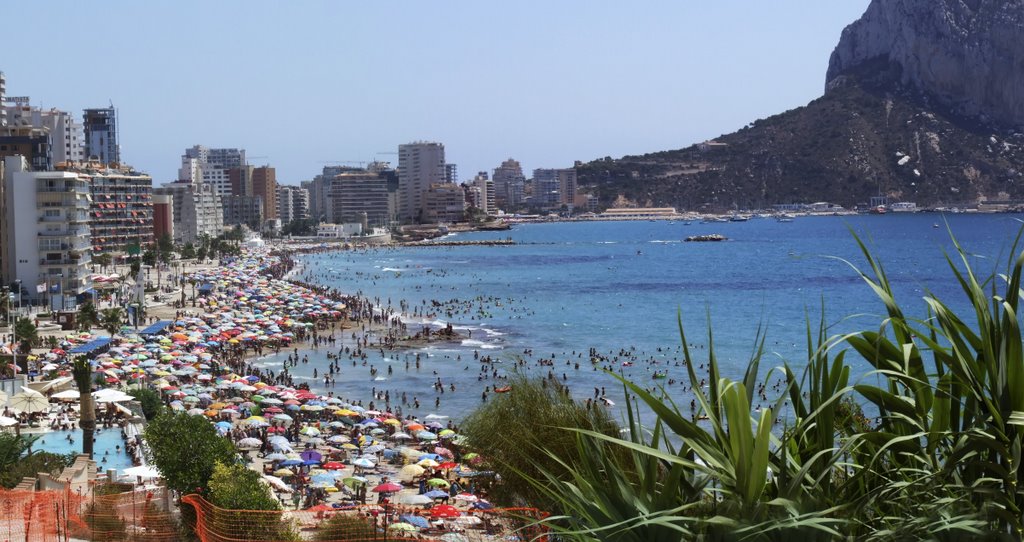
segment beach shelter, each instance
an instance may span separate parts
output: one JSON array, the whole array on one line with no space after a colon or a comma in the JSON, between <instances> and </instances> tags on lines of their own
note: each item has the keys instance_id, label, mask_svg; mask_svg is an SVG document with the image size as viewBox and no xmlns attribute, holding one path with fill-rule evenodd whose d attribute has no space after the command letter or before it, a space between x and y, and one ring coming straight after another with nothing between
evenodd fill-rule
<instances>
[{"instance_id":1,"label":"beach shelter","mask_svg":"<svg viewBox=\"0 0 1024 542\"><path fill-rule=\"evenodd\" d=\"M398 492L402 490L402 486L393 482L388 482L380 484L372 489L373 492L382 493L394 493Z\"/></svg>"}]
</instances>

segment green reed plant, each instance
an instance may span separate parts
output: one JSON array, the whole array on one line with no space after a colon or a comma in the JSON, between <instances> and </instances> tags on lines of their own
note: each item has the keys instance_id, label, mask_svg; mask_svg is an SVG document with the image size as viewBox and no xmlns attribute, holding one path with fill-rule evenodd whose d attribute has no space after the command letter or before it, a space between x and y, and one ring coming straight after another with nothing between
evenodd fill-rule
<instances>
[{"instance_id":1,"label":"green reed plant","mask_svg":"<svg viewBox=\"0 0 1024 542\"><path fill-rule=\"evenodd\" d=\"M538 476L524 476L556 506L556 513L544 522L566 540L844 540L972 539L1019 540L1024 534L1024 471L1021 467L1024 442L1024 350L1018 317L1024 261L1018 233L1005 271L980 277L972 267L969 254L956 242L947 262L968 303L968 314L959 314L931 292L924 296L925 318L911 318L898 300L881 264L862 240L853 235L866 261L866 272L850 264L886 308L878 328L830 337L824 324L807 328L807 360L800 375L784 362L785 390L771 407L752 412L752 398L758 383L764 340L760 329L743 379L734 381L720 375L709 330L709 375L706 389L701 388L680 318L679 332L697 413L685 415L666 392L652 393L620 377L627 395L624 437L568 424L563 428L576 437L572 454L549 450ZM873 370L858 382L852 382L847 357L852 352L865 360ZM639 423L641 409L650 411L655 419L649 427ZM874 422L863 416L861 406L872 412Z\"/></svg>"}]
</instances>

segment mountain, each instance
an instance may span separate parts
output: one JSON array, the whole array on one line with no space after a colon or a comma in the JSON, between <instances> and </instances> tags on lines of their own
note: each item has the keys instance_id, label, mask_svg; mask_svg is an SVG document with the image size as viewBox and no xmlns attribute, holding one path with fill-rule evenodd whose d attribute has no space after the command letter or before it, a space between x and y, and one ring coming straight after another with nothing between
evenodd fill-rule
<instances>
[{"instance_id":1,"label":"mountain","mask_svg":"<svg viewBox=\"0 0 1024 542\"><path fill-rule=\"evenodd\" d=\"M828 201L851 207L878 195L930 205L966 206L981 201L1024 201L1024 80L1024 3L1020 0L873 0L862 17L846 28L830 58L824 95L803 107L753 122L737 132L683 149L594 161L578 166L582 189L597 194L604 205L627 201L640 205L716 210L763 207L774 204Z\"/></svg>"}]
</instances>

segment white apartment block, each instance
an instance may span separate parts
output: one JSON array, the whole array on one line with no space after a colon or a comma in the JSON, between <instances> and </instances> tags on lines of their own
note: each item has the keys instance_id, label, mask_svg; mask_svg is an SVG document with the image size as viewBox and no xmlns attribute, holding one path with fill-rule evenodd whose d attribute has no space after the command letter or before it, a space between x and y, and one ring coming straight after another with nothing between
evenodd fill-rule
<instances>
[{"instance_id":1,"label":"white apartment block","mask_svg":"<svg viewBox=\"0 0 1024 542\"><path fill-rule=\"evenodd\" d=\"M60 171L28 171L28 164L22 156L5 158L3 182L6 211L3 218L6 222L4 230L6 238L1 240L7 248L6 270L4 274L12 280L20 280L33 304L44 304L49 301L57 310L75 310L77 297L92 287L89 271L91 249L89 220L90 190L88 179L74 172Z\"/></svg>"},{"instance_id":2,"label":"white apartment block","mask_svg":"<svg viewBox=\"0 0 1024 542\"><path fill-rule=\"evenodd\" d=\"M169 195L173 197L172 209L174 240L179 243L195 242L201 234L205 233L212 237L216 237L222 234L224 230L223 211L220 195L209 185L180 182L176 183L168 183L154 190L154 194L161 195Z\"/></svg>"}]
</instances>

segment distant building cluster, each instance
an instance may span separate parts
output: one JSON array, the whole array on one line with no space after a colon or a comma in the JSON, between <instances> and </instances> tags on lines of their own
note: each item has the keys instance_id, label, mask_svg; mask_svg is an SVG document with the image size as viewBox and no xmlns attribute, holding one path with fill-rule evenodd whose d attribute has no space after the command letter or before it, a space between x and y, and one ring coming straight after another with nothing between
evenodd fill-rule
<instances>
[{"instance_id":1,"label":"distant building cluster","mask_svg":"<svg viewBox=\"0 0 1024 542\"><path fill-rule=\"evenodd\" d=\"M397 146L397 166L385 161L327 163L315 177L295 185L279 185L275 167L249 163L267 156L248 157L244 148L193 145L182 152L177 177L154 187L153 178L127 165L121 154L118 111L113 105L86 109L79 114L59 109L32 106L28 96L8 96L6 78L0 74L0 284L19 284L26 301L42 303L44 299L56 298L55 307L73 307L92 287L90 276L93 255L109 254L116 258L133 253L168 235L177 244L197 243L203 236L215 237L238 225L271 235L301 231L310 236L376 235L401 225L448 224L518 213L547 212L566 214L593 210L595 196L577 193L576 168L539 168L527 179L520 163L510 157L490 172L482 171L461 183L457 164L447 161L443 143L422 140Z\"/></svg>"},{"instance_id":2,"label":"distant building cluster","mask_svg":"<svg viewBox=\"0 0 1024 542\"><path fill-rule=\"evenodd\" d=\"M30 105L29 97L7 95L6 77L0 72L0 283L15 287L24 303L49 303L57 309L71 309L93 286L90 277L92 256L98 254L121 255L130 249L152 243L154 239L155 215L152 177L124 164L120 151L117 112L113 106L87 109L79 115L55 108L44 109Z\"/></svg>"}]
</instances>

